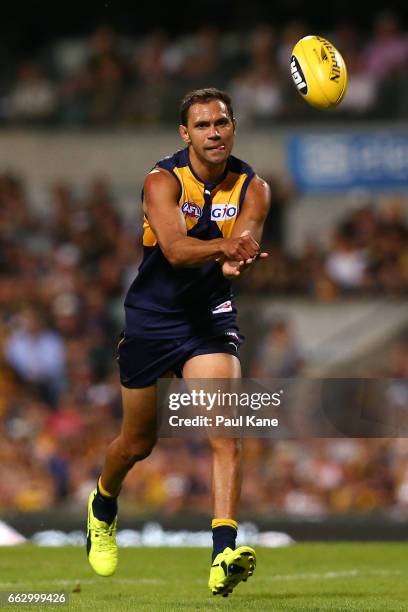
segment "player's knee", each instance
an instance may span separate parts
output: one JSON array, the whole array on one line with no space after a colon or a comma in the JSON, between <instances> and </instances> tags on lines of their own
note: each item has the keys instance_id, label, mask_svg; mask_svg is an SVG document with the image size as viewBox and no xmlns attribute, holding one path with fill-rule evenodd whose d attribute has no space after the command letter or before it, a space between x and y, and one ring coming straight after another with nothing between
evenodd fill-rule
<instances>
[{"instance_id":1,"label":"player's knee","mask_svg":"<svg viewBox=\"0 0 408 612\"><path fill-rule=\"evenodd\" d=\"M213 452L221 453L225 453L229 455L238 456L240 455L242 447L241 440L234 438L225 438L215 437L210 439L210 444Z\"/></svg>"},{"instance_id":2,"label":"player's knee","mask_svg":"<svg viewBox=\"0 0 408 612\"><path fill-rule=\"evenodd\" d=\"M152 437L148 438L142 438L131 441L123 440L120 446L120 452L122 461L127 465L131 466L138 462L143 460L150 455L156 443L156 437Z\"/></svg>"}]
</instances>

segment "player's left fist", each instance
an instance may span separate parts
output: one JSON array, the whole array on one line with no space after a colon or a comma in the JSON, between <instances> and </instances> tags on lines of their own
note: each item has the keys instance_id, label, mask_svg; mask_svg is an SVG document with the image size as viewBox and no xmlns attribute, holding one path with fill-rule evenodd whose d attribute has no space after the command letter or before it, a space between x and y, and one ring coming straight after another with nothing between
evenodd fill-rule
<instances>
[{"instance_id":1,"label":"player's left fist","mask_svg":"<svg viewBox=\"0 0 408 612\"><path fill-rule=\"evenodd\" d=\"M268 256L268 252L259 252L257 255L244 261L236 261L225 259L222 264L222 269L223 275L227 278L234 278L240 275L242 271L248 268L252 263L258 259L265 258ZM245 230L241 235L241 237L250 235L250 230Z\"/></svg>"},{"instance_id":2,"label":"player's left fist","mask_svg":"<svg viewBox=\"0 0 408 612\"><path fill-rule=\"evenodd\" d=\"M259 259L268 257L268 252L260 252L255 258L249 259L244 262L231 261L226 259L222 265L222 271L223 275L227 278L234 278L240 275L242 271L246 270L252 263Z\"/></svg>"}]
</instances>

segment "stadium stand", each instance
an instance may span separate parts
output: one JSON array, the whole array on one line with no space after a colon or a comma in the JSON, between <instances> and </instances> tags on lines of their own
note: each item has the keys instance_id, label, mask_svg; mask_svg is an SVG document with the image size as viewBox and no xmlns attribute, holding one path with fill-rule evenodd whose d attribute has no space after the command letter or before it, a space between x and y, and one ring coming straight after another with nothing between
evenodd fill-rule
<instances>
[{"instance_id":1,"label":"stadium stand","mask_svg":"<svg viewBox=\"0 0 408 612\"><path fill-rule=\"evenodd\" d=\"M207 83L230 90L236 101L237 116L242 125L255 126L322 117L302 103L287 76L291 50L299 38L308 33L308 24L301 21L290 21L278 26L262 23L245 32L238 29L225 35L217 26L203 26L187 34L180 32L173 37L159 27L139 36L129 36L106 26L97 28L87 36L68 37L47 42L37 54L11 63L1 85L1 121L5 126L112 127L132 128L177 120L178 101L185 91ZM407 95L408 35L401 25L398 16L389 11L375 14L372 25L362 31L356 26L339 22L328 31L319 32L339 47L346 58L350 74L349 94L336 114L337 118L372 119L389 118L402 119L407 117Z\"/></svg>"},{"instance_id":2,"label":"stadium stand","mask_svg":"<svg viewBox=\"0 0 408 612\"><path fill-rule=\"evenodd\" d=\"M122 298L141 253L138 238L116 207L113 186L97 177L82 190L61 181L49 186L50 214L40 215L30 200L28 186L17 176L6 172L0 178L1 237L0 306L1 382L0 424L3 440L0 451L0 507L25 511L45 509L63 502L71 507L84 502L89 486L99 471L103 450L119 424L120 405L114 346L122 323ZM294 376L316 370L318 363L332 364L330 357L351 359L340 350L342 343L355 356L367 340L383 344L407 323L404 304L385 300L407 292L407 223L400 210L387 207L378 211L353 212L347 223L353 226L351 249L363 250L367 261L359 281L350 288L340 277L330 276L329 264L338 243L329 243L326 251L314 246L296 256L287 253L283 244L272 240L270 263L243 281L239 289L243 321L250 330L246 363L247 372L255 376ZM267 440L246 440L247 477L243 495L244 510L255 504L260 511L325 515L329 512L366 511L379 507L402 508L406 506L406 440L353 440L271 443ZM203 443L163 440L153 456L130 475L124 486L123 506L137 513L161 510L171 515L187 505L198 510L209 501L209 453ZM388 364L360 370L361 375L407 377L408 347L399 334L392 347ZM266 330L250 326L250 314L259 303L258 327L264 299L264 323L271 328L266 346L259 343ZM309 479L305 464L322 471L322 478ZM277 295L297 296L300 306L277 299ZM401 237L400 241L383 240L387 233ZM394 283L383 279L395 273ZM378 295L375 304L367 298ZM247 297L251 303L250 309L244 305ZM304 302L306 295L315 301ZM343 220L335 231L343 229ZM335 300L343 295L344 303Z\"/></svg>"},{"instance_id":3,"label":"stadium stand","mask_svg":"<svg viewBox=\"0 0 408 612\"><path fill-rule=\"evenodd\" d=\"M370 125L372 120L405 120L408 112L408 34L395 15L380 13L368 31L340 22L325 33L346 56L350 74L350 90L342 106L328 116L304 105L288 78L288 60L293 44L309 30L306 23L291 21L277 27L272 24L254 26L245 36L238 29L222 36L216 27L203 27L189 33L170 34L157 29L133 37L103 26L85 35L48 41L37 55L10 58L0 84L0 122L3 142L0 157L0 511L28 513L84 508L107 445L117 431L121 409L115 355L117 337L122 325L124 295L141 257L138 197L142 176L153 161L175 148L176 136L167 129L177 121L178 101L187 89L209 84L227 88L235 98L237 115L247 138L245 151L273 188L274 204L263 238L271 257L235 286L241 306L241 324L247 338L243 360L246 374L253 376L346 376L407 378L408 200L406 193L349 192L328 196L299 193L284 174L283 132L294 120L309 125L334 121ZM407 439L288 440L246 439L242 512L316 518L383 511L395 517L405 516L408 506L408 443ZM162 440L151 457L128 475L121 500L124 515L174 517L186 507L198 513L210 504L210 453L202 441ZM277 145L265 127L278 136Z\"/></svg>"}]
</instances>

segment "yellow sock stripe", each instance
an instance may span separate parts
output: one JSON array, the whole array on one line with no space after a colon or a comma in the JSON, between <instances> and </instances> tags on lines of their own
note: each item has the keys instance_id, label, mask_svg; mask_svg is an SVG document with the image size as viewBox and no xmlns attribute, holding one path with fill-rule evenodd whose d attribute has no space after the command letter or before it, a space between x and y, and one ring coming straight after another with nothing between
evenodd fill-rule
<instances>
[{"instance_id":1,"label":"yellow sock stripe","mask_svg":"<svg viewBox=\"0 0 408 612\"><path fill-rule=\"evenodd\" d=\"M108 492L103 486L101 482L101 477L99 477L98 483L98 487L101 494L105 497L111 498L115 497L115 496Z\"/></svg>"},{"instance_id":2,"label":"yellow sock stripe","mask_svg":"<svg viewBox=\"0 0 408 612\"><path fill-rule=\"evenodd\" d=\"M238 524L235 520L227 518L223 519L213 519L211 524L212 528L220 527L221 526L228 526L232 527L237 530L238 528Z\"/></svg>"}]
</instances>

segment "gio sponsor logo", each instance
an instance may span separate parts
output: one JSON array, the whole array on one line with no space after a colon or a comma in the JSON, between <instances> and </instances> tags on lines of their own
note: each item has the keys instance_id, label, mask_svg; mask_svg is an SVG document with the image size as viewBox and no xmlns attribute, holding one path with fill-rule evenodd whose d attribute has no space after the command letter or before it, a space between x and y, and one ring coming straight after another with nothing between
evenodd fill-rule
<instances>
[{"instance_id":1,"label":"gio sponsor logo","mask_svg":"<svg viewBox=\"0 0 408 612\"><path fill-rule=\"evenodd\" d=\"M182 204L181 209L183 213L185 216L192 217L198 219L200 218L202 214L202 210L198 205L193 202L192 202L187 201Z\"/></svg>"},{"instance_id":2,"label":"gio sponsor logo","mask_svg":"<svg viewBox=\"0 0 408 612\"><path fill-rule=\"evenodd\" d=\"M228 220L233 218L237 216L237 206L230 204L214 204L213 202L211 209L211 220L215 221L219 221Z\"/></svg>"},{"instance_id":3,"label":"gio sponsor logo","mask_svg":"<svg viewBox=\"0 0 408 612\"><path fill-rule=\"evenodd\" d=\"M291 74L294 82L299 91L304 95L306 95L308 91L308 87L302 70L298 61L296 57L292 55L291 62Z\"/></svg>"}]
</instances>

